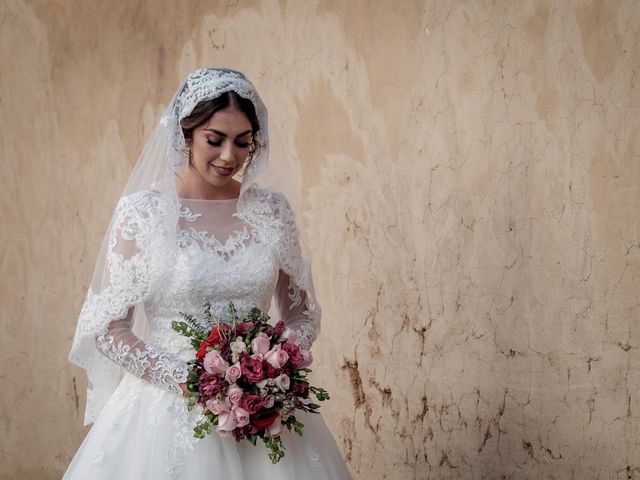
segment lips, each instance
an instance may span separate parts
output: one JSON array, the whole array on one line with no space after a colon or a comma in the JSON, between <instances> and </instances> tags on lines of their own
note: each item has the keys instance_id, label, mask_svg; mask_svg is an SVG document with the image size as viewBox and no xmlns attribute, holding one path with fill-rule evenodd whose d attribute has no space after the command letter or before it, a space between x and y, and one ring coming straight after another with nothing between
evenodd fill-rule
<instances>
[{"instance_id":1,"label":"lips","mask_svg":"<svg viewBox=\"0 0 640 480\"><path fill-rule=\"evenodd\" d=\"M234 168L229 168L221 167L214 165L212 165L213 168L219 176L229 176L233 174L234 170Z\"/></svg>"}]
</instances>

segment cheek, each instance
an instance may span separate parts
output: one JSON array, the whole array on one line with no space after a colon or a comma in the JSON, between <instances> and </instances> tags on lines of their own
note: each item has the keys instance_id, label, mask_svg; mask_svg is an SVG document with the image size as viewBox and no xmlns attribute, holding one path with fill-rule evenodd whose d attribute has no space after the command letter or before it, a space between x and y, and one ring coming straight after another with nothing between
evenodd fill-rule
<instances>
[{"instance_id":1,"label":"cheek","mask_svg":"<svg viewBox=\"0 0 640 480\"><path fill-rule=\"evenodd\" d=\"M215 158L218 149L214 148L207 144L205 145L200 145L196 144L193 149L192 153L194 161L199 162L208 162L211 158Z\"/></svg>"}]
</instances>

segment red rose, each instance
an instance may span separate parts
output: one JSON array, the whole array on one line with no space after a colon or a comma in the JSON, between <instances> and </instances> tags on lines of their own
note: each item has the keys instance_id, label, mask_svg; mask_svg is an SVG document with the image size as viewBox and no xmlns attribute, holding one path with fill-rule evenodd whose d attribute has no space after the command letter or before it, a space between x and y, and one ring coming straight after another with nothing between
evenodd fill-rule
<instances>
[{"instance_id":1,"label":"red rose","mask_svg":"<svg viewBox=\"0 0 640 480\"><path fill-rule=\"evenodd\" d=\"M300 350L299 346L288 342L281 343L281 349L287 352L289 359L293 368L298 369L304 362L304 358Z\"/></svg>"},{"instance_id":2,"label":"red rose","mask_svg":"<svg viewBox=\"0 0 640 480\"><path fill-rule=\"evenodd\" d=\"M211 347L212 345L207 341L203 341L200 346L196 354L196 357L198 361L202 362L207 353L207 348Z\"/></svg>"},{"instance_id":3,"label":"red rose","mask_svg":"<svg viewBox=\"0 0 640 480\"><path fill-rule=\"evenodd\" d=\"M263 398L258 395L248 393L244 395L244 396L240 402L240 407L246 410L250 415L254 414L263 406L264 402Z\"/></svg>"},{"instance_id":4,"label":"red rose","mask_svg":"<svg viewBox=\"0 0 640 480\"><path fill-rule=\"evenodd\" d=\"M291 393L296 394L294 395L307 399L309 396L309 383L305 381L293 380L291 383Z\"/></svg>"},{"instance_id":5,"label":"red rose","mask_svg":"<svg viewBox=\"0 0 640 480\"><path fill-rule=\"evenodd\" d=\"M262 367L262 363L260 360L254 359L249 356L245 356L240 360L242 373L248 381L252 383L256 383L264 378L264 373Z\"/></svg>"},{"instance_id":6,"label":"red rose","mask_svg":"<svg viewBox=\"0 0 640 480\"><path fill-rule=\"evenodd\" d=\"M208 337L207 340L211 345L214 345L220 342L220 340L222 337L218 327L214 328L213 328Z\"/></svg>"},{"instance_id":7,"label":"red rose","mask_svg":"<svg viewBox=\"0 0 640 480\"><path fill-rule=\"evenodd\" d=\"M262 410L256 413L252 417L252 423L257 429L261 430L265 429L275 422L279 415L275 409L269 409L267 410Z\"/></svg>"},{"instance_id":8,"label":"red rose","mask_svg":"<svg viewBox=\"0 0 640 480\"><path fill-rule=\"evenodd\" d=\"M265 374L266 378L274 378L279 375L279 370L277 370L270 364L265 360L263 360L262 363L262 367Z\"/></svg>"}]
</instances>

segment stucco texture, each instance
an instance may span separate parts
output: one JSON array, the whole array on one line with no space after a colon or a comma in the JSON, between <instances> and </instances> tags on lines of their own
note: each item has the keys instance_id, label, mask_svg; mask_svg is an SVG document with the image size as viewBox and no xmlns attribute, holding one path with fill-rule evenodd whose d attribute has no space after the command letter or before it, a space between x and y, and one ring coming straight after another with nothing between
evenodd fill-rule
<instances>
[{"instance_id":1,"label":"stucco texture","mask_svg":"<svg viewBox=\"0 0 640 480\"><path fill-rule=\"evenodd\" d=\"M244 71L258 86L300 186L301 223L312 251L316 286L323 308L323 332L314 347L316 381L333 393L324 415L356 479L640 479L640 3L634 0L536 1L187 1L5 1L0 2L0 140L2 188L0 192L0 322L0 477L4 479L59 479L85 434L82 422L86 384L84 372L66 362L76 323L107 221L146 137L181 79L196 66L226 66Z\"/></svg>"}]
</instances>

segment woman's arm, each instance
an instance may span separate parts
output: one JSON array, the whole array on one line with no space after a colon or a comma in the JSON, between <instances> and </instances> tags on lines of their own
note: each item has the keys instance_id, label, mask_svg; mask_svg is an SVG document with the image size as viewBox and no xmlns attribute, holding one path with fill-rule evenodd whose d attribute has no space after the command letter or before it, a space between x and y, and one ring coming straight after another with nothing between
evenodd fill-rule
<instances>
[{"instance_id":1,"label":"woman's arm","mask_svg":"<svg viewBox=\"0 0 640 480\"><path fill-rule=\"evenodd\" d=\"M173 392L183 394L183 389L180 385L187 381L188 371L187 364L172 355L144 342L132 332L134 308L130 308L125 318L111 321L102 333L96 337L96 346L103 354L132 374L153 384Z\"/></svg>"},{"instance_id":2,"label":"woman's arm","mask_svg":"<svg viewBox=\"0 0 640 480\"><path fill-rule=\"evenodd\" d=\"M139 305L144 296L143 290L137 291L143 284L147 290L151 282L149 272L152 257L158 254L155 243L149 239L153 235L150 203L142 196L135 201L125 197L121 199L116 211L116 219L112 230L107 253L108 279L107 287L111 296L124 303L130 298L132 305L134 298ZM100 352L132 374L175 393L182 393L181 383L186 382L188 371L186 363L171 354L145 342L133 333L134 313L135 307L131 306L124 317L115 318L105 323L103 328L95 333L96 345Z\"/></svg>"},{"instance_id":3,"label":"woman's arm","mask_svg":"<svg viewBox=\"0 0 640 480\"><path fill-rule=\"evenodd\" d=\"M286 325L297 332L299 338L297 343L304 349L308 350L317 336L317 322L310 313L307 303L307 292L297 287L289 275L280 270L275 292L276 305L278 309L281 319L285 321Z\"/></svg>"},{"instance_id":4,"label":"woman's arm","mask_svg":"<svg viewBox=\"0 0 640 480\"><path fill-rule=\"evenodd\" d=\"M275 298L279 313L288 326L297 332L299 336L298 344L304 349L308 350L319 334L320 328L320 308L317 304L313 295L313 282L309 264L302 254L298 229L293 211L285 196L277 192L273 197L279 229L279 239L277 253L280 269L275 292Z\"/></svg>"}]
</instances>

